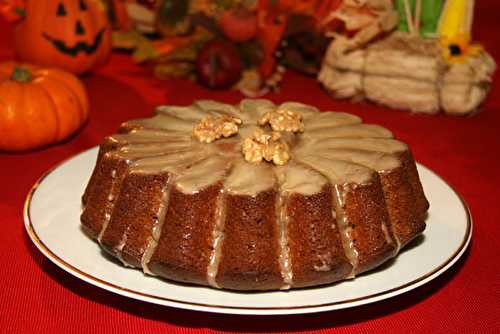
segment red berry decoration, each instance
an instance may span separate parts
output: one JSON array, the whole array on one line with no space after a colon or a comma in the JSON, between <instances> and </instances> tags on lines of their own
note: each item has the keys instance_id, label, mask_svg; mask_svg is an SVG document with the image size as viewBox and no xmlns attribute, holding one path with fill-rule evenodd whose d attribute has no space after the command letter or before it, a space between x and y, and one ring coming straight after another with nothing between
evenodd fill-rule
<instances>
[{"instance_id":1,"label":"red berry decoration","mask_svg":"<svg viewBox=\"0 0 500 334\"><path fill-rule=\"evenodd\" d=\"M237 48L231 43L219 40L214 40L207 42L198 55L196 67L199 80L205 85L213 89L218 89L227 88L234 84L240 79L243 65Z\"/></svg>"},{"instance_id":2,"label":"red berry decoration","mask_svg":"<svg viewBox=\"0 0 500 334\"><path fill-rule=\"evenodd\" d=\"M157 1L155 0L137 0L136 2L141 5L151 10L154 10L156 6Z\"/></svg>"},{"instance_id":3,"label":"red berry decoration","mask_svg":"<svg viewBox=\"0 0 500 334\"><path fill-rule=\"evenodd\" d=\"M253 12L250 11L244 7L238 7L224 12L219 19L219 23L222 30L225 35L231 40L237 42L243 42L251 39L256 36L257 30L257 19Z\"/></svg>"}]
</instances>

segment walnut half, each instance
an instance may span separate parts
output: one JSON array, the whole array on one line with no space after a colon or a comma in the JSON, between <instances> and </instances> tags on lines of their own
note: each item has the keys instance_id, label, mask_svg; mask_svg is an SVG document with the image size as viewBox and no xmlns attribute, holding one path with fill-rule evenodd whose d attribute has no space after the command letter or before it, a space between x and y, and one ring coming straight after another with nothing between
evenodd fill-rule
<instances>
[{"instance_id":1,"label":"walnut half","mask_svg":"<svg viewBox=\"0 0 500 334\"><path fill-rule=\"evenodd\" d=\"M207 116L202 119L193 129L192 133L194 138L198 140L203 143L210 143L222 137L228 137L238 132L238 125L242 124L241 119L233 117L225 116Z\"/></svg>"},{"instance_id":2,"label":"walnut half","mask_svg":"<svg viewBox=\"0 0 500 334\"><path fill-rule=\"evenodd\" d=\"M265 133L261 128L256 128L252 136L245 139L242 145L242 151L247 162L257 163L264 160L272 162L276 165L285 165L290 159L289 148L287 144L281 140L281 135L277 131L270 134Z\"/></svg>"},{"instance_id":3,"label":"walnut half","mask_svg":"<svg viewBox=\"0 0 500 334\"><path fill-rule=\"evenodd\" d=\"M302 132L304 131L304 125L302 121L302 116L298 113L290 110L282 109L278 109L271 111L267 112L258 120L258 124L262 126L269 123L273 131Z\"/></svg>"}]
</instances>

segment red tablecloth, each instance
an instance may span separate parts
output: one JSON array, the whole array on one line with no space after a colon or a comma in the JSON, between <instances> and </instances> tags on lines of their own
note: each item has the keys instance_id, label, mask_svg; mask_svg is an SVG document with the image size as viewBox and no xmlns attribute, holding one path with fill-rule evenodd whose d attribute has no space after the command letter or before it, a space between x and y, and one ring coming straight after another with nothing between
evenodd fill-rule
<instances>
[{"instance_id":1,"label":"red tablecloth","mask_svg":"<svg viewBox=\"0 0 500 334\"><path fill-rule=\"evenodd\" d=\"M210 98L236 103L242 96L236 92L216 92L207 90L191 82L179 80L160 81L154 79L144 68L134 65L126 54L113 54L108 64L82 79L88 90L92 107L90 120L85 127L69 140L59 145L34 152L21 154L0 154L0 279L0 333L32 332L55 333L61 332L152 333L162 331L170 333L263 332L346 333L376 331L463 333L500 333L500 276L499 271L500 199L500 79L499 75L481 113L469 118L416 115L369 105L357 105L335 101L322 90L315 80L291 73L285 75L281 93L267 96L274 101L296 100L315 105L322 109L341 110L360 115L366 121L380 124L392 130L396 136L410 145L417 160L432 169L452 185L470 206L475 228L471 246L464 258L445 274L424 286L401 296L374 304L345 310L307 315L262 317L220 315L174 309L131 300L94 287L62 271L42 256L31 243L23 227L22 209L26 194L42 173L59 162L99 143L102 137L115 131L122 121L151 114L153 106L166 103L187 104L198 98ZM481 41L500 63L500 1L476 1L475 38ZM0 60L10 59L12 55L11 29L4 22L0 22Z\"/></svg>"}]
</instances>

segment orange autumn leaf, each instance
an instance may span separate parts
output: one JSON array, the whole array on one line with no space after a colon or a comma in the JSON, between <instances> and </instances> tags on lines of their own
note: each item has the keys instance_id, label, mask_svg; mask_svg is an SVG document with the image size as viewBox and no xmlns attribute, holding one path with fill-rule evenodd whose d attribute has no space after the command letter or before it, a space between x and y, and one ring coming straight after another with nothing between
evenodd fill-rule
<instances>
[{"instance_id":1,"label":"orange autumn leaf","mask_svg":"<svg viewBox=\"0 0 500 334\"><path fill-rule=\"evenodd\" d=\"M181 36L179 37L170 37L158 40L153 41L152 44L157 56L164 56L179 48L187 45L192 42L192 37L185 37Z\"/></svg>"}]
</instances>

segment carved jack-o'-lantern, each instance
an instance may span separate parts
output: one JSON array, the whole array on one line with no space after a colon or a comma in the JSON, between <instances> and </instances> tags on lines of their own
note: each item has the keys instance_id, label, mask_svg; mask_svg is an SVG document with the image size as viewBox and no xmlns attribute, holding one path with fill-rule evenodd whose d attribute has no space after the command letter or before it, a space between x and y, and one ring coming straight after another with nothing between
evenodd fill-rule
<instances>
[{"instance_id":1,"label":"carved jack-o'-lantern","mask_svg":"<svg viewBox=\"0 0 500 334\"><path fill-rule=\"evenodd\" d=\"M78 74L86 72L95 65L103 62L110 52L111 44L110 28L102 4L97 0L26 0L25 18L18 23L15 30L15 46L18 57L23 60L42 65L57 66Z\"/></svg>"}]
</instances>

